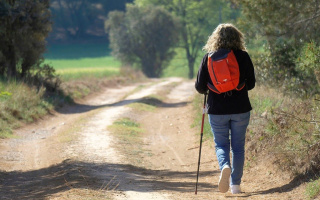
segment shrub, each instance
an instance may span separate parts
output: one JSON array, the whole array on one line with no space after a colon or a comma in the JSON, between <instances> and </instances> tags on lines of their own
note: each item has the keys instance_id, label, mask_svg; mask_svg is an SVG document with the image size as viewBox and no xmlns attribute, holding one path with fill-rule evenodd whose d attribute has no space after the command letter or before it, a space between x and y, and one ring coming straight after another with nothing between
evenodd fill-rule
<instances>
[{"instance_id":1,"label":"shrub","mask_svg":"<svg viewBox=\"0 0 320 200\"><path fill-rule=\"evenodd\" d=\"M253 61L255 66L257 82L261 84L268 85L275 88L279 88L283 93L288 94L293 94L299 97L309 98L311 96L319 92L319 87L316 80L315 76L311 73L305 73L297 69L297 58L299 55L299 46L290 41L278 39L272 46L267 45L264 47L265 51L259 54L253 54Z\"/></svg>"},{"instance_id":2,"label":"shrub","mask_svg":"<svg viewBox=\"0 0 320 200\"><path fill-rule=\"evenodd\" d=\"M45 92L44 88L37 89L35 88L31 88L25 84L18 82L12 81L8 83L5 81L1 81L0 84L0 138L6 137L10 135L12 131L12 129L21 126L22 123L32 122L37 119L46 114L54 107L44 100L43 96Z\"/></svg>"},{"instance_id":3,"label":"shrub","mask_svg":"<svg viewBox=\"0 0 320 200\"><path fill-rule=\"evenodd\" d=\"M146 7L141 7L132 5L128 5L125 13L117 11L109 12L108 19L105 24L106 30L109 34L110 46L112 50L112 54L118 59L123 62L124 65L135 65L142 69L144 74L149 77L160 77L161 74L167 63L173 58L174 52L172 48L178 40L178 26L177 22L170 13L163 9L164 8L150 6Z\"/></svg>"},{"instance_id":4,"label":"shrub","mask_svg":"<svg viewBox=\"0 0 320 200\"><path fill-rule=\"evenodd\" d=\"M253 108L253 113L249 127L249 132L254 134L248 134L248 139L247 152L253 156L262 156L267 155L283 169L285 169L293 174L302 174L311 170L319 170L320 162L319 150L320 148L320 136L319 132L320 114L320 110L318 106L318 102L313 100L304 100L294 97L285 96L274 89L268 89L264 87L256 87L254 93L250 93L250 97ZM262 107L265 109L260 109Z\"/></svg>"},{"instance_id":5,"label":"shrub","mask_svg":"<svg viewBox=\"0 0 320 200\"><path fill-rule=\"evenodd\" d=\"M306 76L313 77L315 77L319 85L320 85L320 46L316 45L316 43L315 42L312 42L305 44L301 51L300 57L297 60L297 69L298 71Z\"/></svg>"}]
</instances>

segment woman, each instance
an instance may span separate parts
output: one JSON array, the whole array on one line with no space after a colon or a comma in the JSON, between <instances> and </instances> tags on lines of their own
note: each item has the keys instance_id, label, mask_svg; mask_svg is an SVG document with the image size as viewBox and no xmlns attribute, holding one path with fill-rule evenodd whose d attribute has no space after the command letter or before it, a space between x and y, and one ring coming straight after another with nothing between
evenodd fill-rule
<instances>
[{"instance_id":1,"label":"woman","mask_svg":"<svg viewBox=\"0 0 320 200\"><path fill-rule=\"evenodd\" d=\"M237 28L231 24L220 24L214 31L203 48L207 53L203 58L201 65L199 69L195 86L196 90L201 94L205 94L209 91L207 104L209 120L214 138L216 154L221 172L220 178L218 186L219 190L224 193L228 191L230 185L232 194L241 193L240 183L243 173L245 145L245 136L250 117L251 106L248 95L248 90L254 89L255 81L254 68L251 59L246 51L243 34ZM212 55L226 50L232 50L239 66L240 78L239 83L245 83L245 87L240 90L234 90L224 93L219 94L209 90L207 84L213 84L208 71L208 54ZM230 149L232 153L232 163L230 160Z\"/></svg>"}]
</instances>

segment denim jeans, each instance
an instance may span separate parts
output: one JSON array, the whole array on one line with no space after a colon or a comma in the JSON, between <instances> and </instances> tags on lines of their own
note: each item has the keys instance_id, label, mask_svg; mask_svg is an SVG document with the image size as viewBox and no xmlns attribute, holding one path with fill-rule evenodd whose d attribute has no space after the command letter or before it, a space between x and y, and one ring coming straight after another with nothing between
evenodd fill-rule
<instances>
[{"instance_id":1,"label":"denim jeans","mask_svg":"<svg viewBox=\"0 0 320 200\"><path fill-rule=\"evenodd\" d=\"M245 140L246 130L249 123L250 116L250 112L245 113L225 115L215 115L209 114L209 120L213 134L214 138L216 155L218 160L220 170L222 170L225 165L229 165L231 168L231 185L240 185L243 172L244 163L245 157L244 155L245 151ZM230 160L230 146L231 144L232 160L232 166Z\"/></svg>"}]
</instances>

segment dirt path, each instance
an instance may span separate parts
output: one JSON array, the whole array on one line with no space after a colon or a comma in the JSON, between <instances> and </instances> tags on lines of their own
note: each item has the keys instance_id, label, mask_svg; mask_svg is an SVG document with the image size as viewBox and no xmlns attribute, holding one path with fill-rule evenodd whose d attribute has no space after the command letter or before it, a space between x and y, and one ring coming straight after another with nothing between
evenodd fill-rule
<instances>
[{"instance_id":1,"label":"dirt path","mask_svg":"<svg viewBox=\"0 0 320 200\"><path fill-rule=\"evenodd\" d=\"M291 179L284 174L277 173L263 164L246 167L243 180L243 193L239 195L225 194L219 193L217 187L219 172L212 141L205 141L203 145L199 182L198 196L194 194L199 142L200 136L195 129L190 127L193 122L190 100L194 94L193 82L175 78L152 80L146 83L123 87L107 89L102 93L84 100L73 106L67 107L35 124L17 130L15 134L16 138L0 141L0 199L295 199L304 199L303 193L304 185L296 186L290 183ZM108 128L119 117L130 117L139 122L145 131L141 137L141 143L137 144L143 153L124 154L122 149L125 145L115 134L111 134ZM147 96L155 94L164 97L154 112L137 112L126 105L136 102Z\"/></svg>"}]
</instances>

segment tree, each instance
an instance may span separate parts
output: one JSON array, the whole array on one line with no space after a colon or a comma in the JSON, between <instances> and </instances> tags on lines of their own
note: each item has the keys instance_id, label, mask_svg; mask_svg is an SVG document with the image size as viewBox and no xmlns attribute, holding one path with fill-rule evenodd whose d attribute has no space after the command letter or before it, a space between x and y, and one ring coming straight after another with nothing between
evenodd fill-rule
<instances>
[{"instance_id":1,"label":"tree","mask_svg":"<svg viewBox=\"0 0 320 200\"><path fill-rule=\"evenodd\" d=\"M216 26L220 23L227 21L235 20L238 15L238 11L231 8L231 5L222 0L201 0L203 1L195 0L135 0L135 4L140 6L144 6L152 4L161 6L179 18L181 25L181 30L180 45L185 51L188 64L189 74L189 78L193 78L194 74L194 65L199 53L207 38Z\"/></svg>"},{"instance_id":2,"label":"tree","mask_svg":"<svg viewBox=\"0 0 320 200\"><path fill-rule=\"evenodd\" d=\"M319 30L320 32L320 0L307 0L303 1L297 0L270 1L262 0L230 0L235 4L241 7L243 13L246 17L246 23L254 23L259 24L260 31L266 36L270 38L274 38L282 36L290 38L292 37L298 40L315 40L319 41L320 39Z\"/></svg>"},{"instance_id":3,"label":"tree","mask_svg":"<svg viewBox=\"0 0 320 200\"><path fill-rule=\"evenodd\" d=\"M304 94L307 96L319 91L319 87L313 87L317 85L316 75L310 73L306 73L306 68L314 69L312 65L317 64L318 60L312 60L316 52L311 51L307 52L305 46L309 46L309 41L314 41L313 45L320 44L320 37L319 33L320 29L320 0L308 0L304 1L294 0L272 1L260 0L230 0L241 8L244 17L241 21L241 24L247 24L246 27L250 26L251 32L257 33L268 42L267 43L262 59L255 59L260 63L256 65L258 78L262 76L264 80L270 80L269 84L274 84L279 85L287 91L297 91L298 95ZM302 59L297 59L302 56ZM309 65L309 62L313 64Z\"/></svg>"},{"instance_id":4,"label":"tree","mask_svg":"<svg viewBox=\"0 0 320 200\"><path fill-rule=\"evenodd\" d=\"M45 39L50 30L51 26L49 6L49 0L11 0L6 2L2 1L0 5L1 14L0 17L0 22L2 25L0 28L0 72L2 76L6 76L9 78L17 78L19 74L23 78L31 68L38 66L44 52L46 43Z\"/></svg>"},{"instance_id":5,"label":"tree","mask_svg":"<svg viewBox=\"0 0 320 200\"><path fill-rule=\"evenodd\" d=\"M108 19L105 24L106 29L109 34L110 45L113 55L124 63L130 65L135 64L141 68L144 74L145 74L149 77L159 77L166 66L165 64L172 58L174 54L172 48L178 40L177 23L170 13L159 7L140 7L128 4L126 8L126 12L114 11L109 13Z\"/></svg>"}]
</instances>

